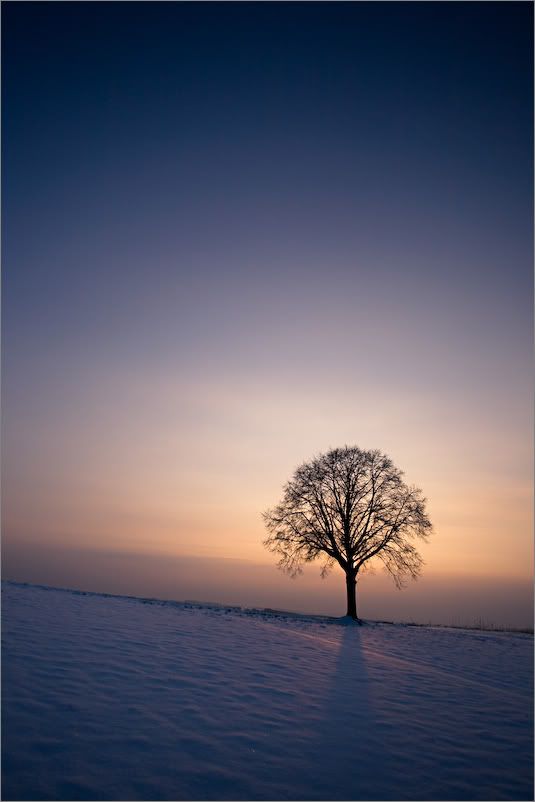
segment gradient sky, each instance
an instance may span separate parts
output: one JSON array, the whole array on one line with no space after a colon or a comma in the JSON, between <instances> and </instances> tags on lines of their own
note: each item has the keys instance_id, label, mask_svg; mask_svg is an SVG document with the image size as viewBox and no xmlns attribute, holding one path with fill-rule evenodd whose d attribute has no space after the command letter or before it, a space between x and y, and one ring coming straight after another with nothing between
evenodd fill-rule
<instances>
[{"instance_id":1,"label":"gradient sky","mask_svg":"<svg viewBox=\"0 0 535 802\"><path fill-rule=\"evenodd\" d=\"M133 555L243 559L273 565L264 549L261 511L278 501L282 485L299 463L330 447L347 444L383 450L426 495L436 534L423 550L428 580L530 582L533 564L532 514L533 10L531 3L3 3L3 543L5 576L47 582L50 574L35 575L35 553L49 548L126 555ZM6 559L16 549L16 571Z\"/></svg>"}]
</instances>

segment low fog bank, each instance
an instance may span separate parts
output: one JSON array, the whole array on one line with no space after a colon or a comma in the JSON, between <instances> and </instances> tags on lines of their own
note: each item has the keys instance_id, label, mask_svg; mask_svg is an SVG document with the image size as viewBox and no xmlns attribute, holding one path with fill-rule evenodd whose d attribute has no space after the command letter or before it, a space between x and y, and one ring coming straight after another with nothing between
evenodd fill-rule
<instances>
[{"instance_id":1,"label":"low fog bank","mask_svg":"<svg viewBox=\"0 0 535 802\"><path fill-rule=\"evenodd\" d=\"M319 565L309 565L301 576L293 580L272 566L242 560L118 553L4 542L2 546L2 578L8 580L102 592L180 600L186 599L256 607L269 607L309 613L339 616L345 613L345 588L341 572L336 569L323 581L319 574ZM397 591L389 577L380 572L364 575L359 582L357 602L360 616L368 619L424 623L524 627L533 627L533 590L530 581L498 578L436 575L428 573L402 591Z\"/></svg>"}]
</instances>

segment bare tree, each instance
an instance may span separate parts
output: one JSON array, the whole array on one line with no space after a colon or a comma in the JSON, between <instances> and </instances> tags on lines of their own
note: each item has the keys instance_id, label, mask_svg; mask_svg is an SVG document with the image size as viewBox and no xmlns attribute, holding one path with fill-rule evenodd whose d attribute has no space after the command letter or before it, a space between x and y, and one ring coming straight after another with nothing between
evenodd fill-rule
<instances>
[{"instance_id":1,"label":"bare tree","mask_svg":"<svg viewBox=\"0 0 535 802\"><path fill-rule=\"evenodd\" d=\"M302 572L301 565L320 557L324 559L322 576L337 562L346 574L347 602L347 615L358 621L356 602L356 585L359 572L374 558L380 559L400 589L408 577L416 579L424 562L411 541L415 538L426 540L431 531L431 523L426 514L425 501L419 488L407 486L402 479L403 473L396 468L388 457L376 450L368 451L348 446L332 450L299 467L285 487L281 503L263 514L268 533L263 545L280 556L279 567L294 576Z\"/></svg>"}]
</instances>

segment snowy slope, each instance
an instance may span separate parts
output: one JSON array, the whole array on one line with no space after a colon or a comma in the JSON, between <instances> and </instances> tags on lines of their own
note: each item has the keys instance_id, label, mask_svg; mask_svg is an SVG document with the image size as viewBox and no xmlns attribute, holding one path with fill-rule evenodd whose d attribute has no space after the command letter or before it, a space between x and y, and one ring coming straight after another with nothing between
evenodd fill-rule
<instances>
[{"instance_id":1,"label":"snowy slope","mask_svg":"<svg viewBox=\"0 0 535 802\"><path fill-rule=\"evenodd\" d=\"M336 621L176 603L160 603L5 583L2 595L3 647L2 680L3 799L235 799L430 799L533 799L533 638L529 636L387 625L345 626Z\"/></svg>"}]
</instances>

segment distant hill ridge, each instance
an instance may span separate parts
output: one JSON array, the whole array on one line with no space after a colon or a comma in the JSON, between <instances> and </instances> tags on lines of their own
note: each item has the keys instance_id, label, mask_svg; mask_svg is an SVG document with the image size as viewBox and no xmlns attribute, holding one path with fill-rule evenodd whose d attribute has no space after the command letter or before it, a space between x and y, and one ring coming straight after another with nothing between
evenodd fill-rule
<instances>
[{"instance_id":1,"label":"distant hill ridge","mask_svg":"<svg viewBox=\"0 0 535 802\"><path fill-rule=\"evenodd\" d=\"M144 604L173 607L180 609L198 609L223 614L233 614L283 620L296 620L318 624L339 626L349 624L346 616L339 617L314 614L310 614L272 608L258 608L196 600L185 600L181 601L151 597L140 597L132 595L118 594L44 585L3 579L2 585L9 585L20 587L38 588L42 590L62 592L75 595L108 598ZM483 623L468 625L423 624L411 622L399 622L380 620L366 620L364 625L379 626L449 628L464 630L474 630L524 635L533 635L533 629L495 626Z\"/></svg>"}]
</instances>

